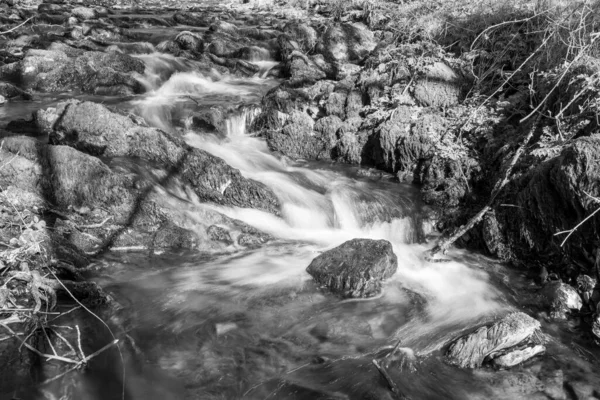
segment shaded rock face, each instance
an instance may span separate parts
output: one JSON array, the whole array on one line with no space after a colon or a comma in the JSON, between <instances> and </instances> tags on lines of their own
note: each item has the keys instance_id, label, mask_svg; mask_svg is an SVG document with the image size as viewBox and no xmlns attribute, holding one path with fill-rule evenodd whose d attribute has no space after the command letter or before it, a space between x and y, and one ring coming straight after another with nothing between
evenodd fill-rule
<instances>
[{"instance_id":1,"label":"shaded rock face","mask_svg":"<svg viewBox=\"0 0 600 400\"><path fill-rule=\"evenodd\" d=\"M500 207L494 212L497 222L505 232L498 236L496 241L498 248L493 254L509 259L527 259L532 253L544 258L565 253L581 265L593 267L593 252L597 245L596 233L600 227L600 214L595 215L573 233L561 248L560 244L566 235L555 236L556 232L572 229L597 208L597 204L590 196L600 196L600 189L597 183L600 179L600 136L578 138L570 145L564 148L559 155L544 162L525 174L508 188L507 193L511 193L511 198L507 201L517 206L509 210L505 207Z\"/></svg>"},{"instance_id":2,"label":"shaded rock face","mask_svg":"<svg viewBox=\"0 0 600 400\"><path fill-rule=\"evenodd\" d=\"M308 267L307 271L315 280L319 284L326 287L333 292L344 297L357 298L374 296L381 293L382 281L390 277L396 272L398 264L396 256L393 251L391 243L385 240L353 239L333 249L327 251L315 258Z\"/></svg>"},{"instance_id":3,"label":"shaded rock face","mask_svg":"<svg viewBox=\"0 0 600 400\"><path fill-rule=\"evenodd\" d=\"M81 90L88 93L114 95L129 95L142 92L143 88L140 82L134 78L133 73L142 74L145 69L143 62L120 52L84 52L72 58L62 50L29 50L22 61L0 67L0 76L22 84L25 88L43 92L53 92L69 90Z\"/></svg>"},{"instance_id":4,"label":"shaded rock face","mask_svg":"<svg viewBox=\"0 0 600 400\"><path fill-rule=\"evenodd\" d=\"M274 194L263 184L242 177L239 171L232 168L219 158L215 157L204 151L190 147L179 138L158 129L148 127L127 117L110 111L102 105L94 103L73 101L58 104L57 107L39 111L35 114L35 119L41 131L49 133L52 143L67 145L96 156L113 157L133 157L159 163L171 174L181 180L192 188L201 201L207 201L225 205L256 208L277 214L279 210L279 203Z\"/></svg>"},{"instance_id":5,"label":"shaded rock face","mask_svg":"<svg viewBox=\"0 0 600 400\"><path fill-rule=\"evenodd\" d=\"M473 368L480 367L484 362L512 352L512 348L528 341L540 327L540 322L521 312L510 314L492 325L479 328L474 332L459 338L451 343L446 354L447 361L462 368ZM525 361L525 355L533 356L539 352L531 350L524 352L515 353L498 361L505 366L517 361Z\"/></svg>"}]
</instances>

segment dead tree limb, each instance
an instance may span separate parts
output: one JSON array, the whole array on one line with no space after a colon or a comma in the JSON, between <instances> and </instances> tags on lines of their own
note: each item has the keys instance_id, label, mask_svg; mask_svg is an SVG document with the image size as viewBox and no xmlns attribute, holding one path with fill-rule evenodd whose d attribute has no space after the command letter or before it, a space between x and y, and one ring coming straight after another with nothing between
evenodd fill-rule
<instances>
[{"instance_id":1,"label":"dead tree limb","mask_svg":"<svg viewBox=\"0 0 600 400\"><path fill-rule=\"evenodd\" d=\"M445 254L449 247L458 239L478 223L491 208L498 195L510 180L511 175L514 168L520 158L525 151L526 147L534 136L540 121L542 115L541 111L536 117L527 135L513 156L510 162L506 168L502 178L496 182L489 199L486 205L465 224L460 227L449 237L442 237L434 247L430 251L430 256L432 257L439 253Z\"/></svg>"}]
</instances>

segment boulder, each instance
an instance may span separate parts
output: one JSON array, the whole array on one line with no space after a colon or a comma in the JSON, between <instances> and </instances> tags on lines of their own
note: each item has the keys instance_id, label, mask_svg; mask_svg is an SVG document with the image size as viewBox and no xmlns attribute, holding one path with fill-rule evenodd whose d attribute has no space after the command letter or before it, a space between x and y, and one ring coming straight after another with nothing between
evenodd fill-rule
<instances>
[{"instance_id":1,"label":"boulder","mask_svg":"<svg viewBox=\"0 0 600 400\"><path fill-rule=\"evenodd\" d=\"M273 193L263 184L243 177L238 170L232 168L221 159L201 150L190 147L181 139L159 129L148 127L138 120L112 112L102 105L90 102L71 101L57 104L56 108L50 108L36 112L35 119L41 130L50 134L51 143L67 145L96 156L111 157L133 157L155 162L167 169L172 177L177 177L192 188L200 200L226 205L261 209L275 214L279 213L279 202Z\"/></svg>"},{"instance_id":2,"label":"boulder","mask_svg":"<svg viewBox=\"0 0 600 400\"><path fill-rule=\"evenodd\" d=\"M426 67L424 77L420 78L416 83L413 92L413 96L418 103L424 106L437 107L446 107L458 104L462 94L462 87L464 83L460 75L445 63L438 61Z\"/></svg>"},{"instance_id":3,"label":"boulder","mask_svg":"<svg viewBox=\"0 0 600 400\"><path fill-rule=\"evenodd\" d=\"M82 21L86 20L90 20L98 18L98 14L95 9L87 7L76 7L71 10L71 14L75 17Z\"/></svg>"},{"instance_id":4,"label":"boulder","mask_svg":"<svg viewBox=\"0 0 600 400\"><path fill-rule=\"evenodd\" d=\"M283 28L283 32L295 40L298 44L300 49L305 53L309 53L314 50L317 43L318 38L316 30L308 24L297 21L293 21L287 23Z\"/></svg>"},{"instance_id":5,"label":"boulder","mask_svg":"<svg viewBox=\"0 0 600 400\"><path fill-rule=\"evenodd\" d=\"M207 20L205 16L199 13L196 13L179 11L174 13L172 17L176 24L187 25L197 27L207 27L211 24Z\"/></svg>"},{"instance_id":6,"label":"boulder","mask_svg":"<svg viewBox=\"0 0 600 400\"><path fill-rule=\"evenodd\" d=\"M545 304L550 307L551 315L553 318L562 319L566 318L566 314L573 310L578 311L582 308L582 301L580 295L574 288L567 284L557 281L553 281L545 284L541 291Z\"/></svg>"},{"instance_id":7,"label":"boulder","mask_svg":"<svg viewBox=\"0 0 600 400\"><path fill-rule=\"evenodd\" d=\"M7 82L0 82L0 95L8 99L18 98L19 99L27 100L31 99L31 95L28 93Z\"/></svg>"},{"instance_id":8,"label":"boulder","mask_svg":"<svg viewBox=\"0 0 600 400\"><path fill-rule=\"evenodd\" d=\"M0 76L7 74L12 78L23 83L26 88L44 92L53 92L69 90L81 90L88 93L102 94L129 95L142 92L143 88L140 82L133 77L134 73L141 74L145 71L144 63L140 60L119 52L97 52L93 51L85 52L71 59L63 50L28 50L23 60L15 65L10 64L0 67Z\"/></svg>"},{"instance_id":9,"label":"boulder","mask_svg":"<svg viewBox=\"0 0 600 400\"><path fill-rule=\"evenodd\" d=\"M313 131L314 123L312 119L307 113L298 111L293 111L287 120L283 128L279 130L268 131L265 135L270 148L283 154L294 158L315 159L330 159L332 147L333 147L329 141L323 139L321 135L318 135Z\"/></svg>"},{"instance_id":10,"label":"boulder","mask_svg":"<svg viewBox=\"0 0 600 400\"><path fill-rule=\"evenodd\" d=\"M600 214L596 214L577 229L561 247L565 235L555 236L556 232L570 230L596 210L597 204L591 197L600 197L600 136L593 136L574 139L572 143L565 145L559 154L537 165L519 179L514 181L507 189L506 193L511 193L509 201L517 207L499 207L496 211L496 217L505 230L503 239L506 246L516 259L563 257L572 258L577 264L594 271L594 261L587 255L589 250L597 247L596 233L600 228Z\"/></svg>"},{"instance_id":11,"label":"boulder","mask_svg":"<svg viewBox=\"0 0 600 400\"><path fill-rule=\"evenodd\" d=\"M391 243L385 240L353 239L333 249L326 251L314 259L306 270L315 280L319 284L326 287L331 291L344 297L354 298L373 297L381 292L382 281L390 277L396 272L398 265L397 258L393 251Z\"/></svg>"},{"instance_id":12,"label":"boulder","mask_svg":"<svg viewBox=\"0 0 600 400\"><path fill-rule=\"evenodd\" d=\"M486 360L496 358L509 349L527 341L534 333L540 329L540 323L526 314L520 312L516 312L507 315L499 321L487 326L483 326L472 333L468 334L457 339L451 343L446 354L447 361L462 368L471 368L480 367Z\"/></svg>"},{"instance_id":13,"label":"boulder","mask_svg":"<svg viewBox=\"0 0 600 400\"><path fill-rule=\"evenodd\" d=\"M344 62L358 63L362 62L376 46L376 41L372 32L365 26L359 23L343 23L329 26L323 35L321 52L329 62L346 63Z\"/></svg>"},{"instance_id":14,"label":"boulder","mask_svg":"<svg viewBox=\"0 0 600 400\"><path fill-rule=\"evenodd\" d=\"M204 49L204 44L200 35L188 31L184 31L179 33L176 37L174 41L183 49L193 52L199 52L201 53Z\"/></svg>"},{"instance_id":15,"label":"boulder","mask_svg":"<svg viewBox=\"0 0 600 400\"><path fill-rule=\"evenodd\" d=\"M14 136L2 140L0 152L0 163L11 162L11 168L0 169L0 184L4 187L12 186L11 193L30 193L29 199L38 199L35 204L45 208L46 203L61 211L49 235L51 240L47 243L53 252L70 252L70 259L78 255L76 251L69 251L69 245L80 251L90 252L117 246L133 246L155 250L195 248L199 241L195 233L174 224L172 214L148 198L141 184L130 177L113 172L109 167L97 158L66 146L50 146L29 137ZM74 213L69 210L88 210L84 212ZM70 213L69 217L63 221L62 216Z\"/></svg>"}]
</instances>

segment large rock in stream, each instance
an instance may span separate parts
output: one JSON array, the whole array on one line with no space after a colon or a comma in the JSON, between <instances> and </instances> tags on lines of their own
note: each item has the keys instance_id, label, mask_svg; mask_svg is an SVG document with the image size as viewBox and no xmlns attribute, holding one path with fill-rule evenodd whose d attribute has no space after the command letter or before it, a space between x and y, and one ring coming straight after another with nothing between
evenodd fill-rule
<instances>
[{"instance_id":1,"label":"large rock in stream","mask_svg":"<svg viewBox=\"0 0 600 400\"><path fill-rule=\"evenodd\" d=\"M385 240L353 239L333 249L327 251L315 258L307 268L307 272L321 285L325 286L334 293L351 298L371 297L381 293L382 281L390 277L396 272L398 264L396 256L393 251L391 243Z\"/></svg>"},{"instance_id":2,"label":"large rock in stream","mask_svg":"<svg viewBox=\"0 0 600 400\"><path fill-rule=\"evenodd\" d=\"M498 359L497 365L507 367L515 365L545 350L542 346L536 346L524 351L516 346L527 343L540 328L540 323L526 314L519 312L509 314L509 315L489 326L484 326L469 334L459 338L450 345L446 354L447 360L451 363L463 368L472 368L479 367L486 361Z\"/></svg>"},{"instance_id":3,"label":"large rock in stream","mask_svg":"<svg viewBox=\"0 0 600 400\"><path fill-rule=\"evenodd\" d=\"M254 208L277 214L279 213L279 203L272 191L260 183L243 177L239 171L231 167L221 159L202 150L190 147L180 138L159 129L149 127L140 119L115 113L98 103L71 101L57 104L56 108L50 108L36 112L35 119L40 130L49 134L52 143L66 145L95 156L110 157L131 157L156 163L167 171L170 177L176 177L193 189L200 201L217 203L223 205Z\"/></svg>"},{"instance_id":4,"label":"large rock in stream","mask_svg":"<svg viewBox=\"0 0 600 400\"><path fill-rule=\"evenodd\" d=\"M55 92L73 90L78 90L88 93L104 95L129 95L143 92L143 85L135 78L135 74L142 74L145 69L144 63L140 60L119 52L111 52L85 51L64 45L56 45L54 49L46 50L34 49L28 50L22 61L4 65L0 67L0 78L11 80L27 89L43 92Z\"/></svg>"},{"instance_id":5,"label":"large rock in stream","mask_svg":"<svg viewBox=\"0 0 600 400\"><path fill-rule=\"evenodd\" d=\"M0 170L0 185L6 189L2 194L21 193L14 200L20 206L26 205L25 199L38 199L34 205L41 209L50 210L61 218L52 218L54 226L48 233L49 241L44 235L42 242L51 246L59 234L82 251L91 252L117 246L135 246L139 248L156 250L179 248L195 248L198 242L196 233L173 224L175 216L148 197L144 186L148 184L126 175L116 173L99 159L66 146L51 146L26 136L15 136L1 140L0 161L5 167Z\"/></svg>"}]
</instances>

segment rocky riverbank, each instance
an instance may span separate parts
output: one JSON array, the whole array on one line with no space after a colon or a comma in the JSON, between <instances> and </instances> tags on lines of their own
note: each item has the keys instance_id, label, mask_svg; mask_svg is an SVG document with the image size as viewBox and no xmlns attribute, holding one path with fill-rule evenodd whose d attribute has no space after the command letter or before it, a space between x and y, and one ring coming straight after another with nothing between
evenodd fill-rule
<instances>
[{"instance_id":1,"label":"rocky riverbank","mask_svg":"<svg viewBox=\"0 0 600 400\"><path fill-rule=\"evenodd\" d=\"M566 34L550 24L552 10L515 9L504 17L521 23L481 25L474 15L458 20L440 12L431 16L454 22L456 27L476 26L475 34L450 29L443 35L420 31L421 25L396 27L406 9L385 3L374 6L353 3L340 11L332 2L298 5L251 2L233 7L212 5L187 8L126 8L55 1L26 7L5 2L0 5L0 105L10 111L0 124L0 181L2 212L2 272L7 278L0 289L0 306L12 329L5 332L7 340L42 310L50 313L58 300L61 312L69 305L108 305L110 319L121 306L86 277L98 256L111 251L137 251L149 254L221 251L229 246L244 249L261 247L273 237L208 206L199 221L183 218L155 192L158 186L196 203L259 210L278 217L282 212L279 198L264 184L247 177L220 158L186 143L181 134L191 126L209 134L226 136L228 117L243 114L246 132L263 138L271 150L285 157L355 165L392 174L397 181L418 184L430 218L441 233L450 234L487 204L490 208L481 221L459 239L458 244L508 261L535 281L536 287L520 290L532 315L582 322L581 337L589 342L600 335L597 215L589 217L600 205L598 124L595 117L598 67L592 9L575 7L560 10L580 16L578 28L592 38L576 47L561 48L554 41ZM166 81L175 70L143 62L148 54L158 54L172 66L190 64L208 76L269 77L277 82L257 103L209 106L185 115L167 115L177 130L159 129L144 118L110 105L111 98L132 98L154 90L153 80ZM345 297L372 297L381 292L381 280L392 277L398 264L390 245L352 241L315 258L308 271L318 283ZM512 314L453 342L447 353L449 362L464 367L479 367L485 362L507 369L545 351L545 341L538 338L539 323L524 314ZM6 387L13 388L36 362L38 354L18 369L2 376ZM75 330L49 344L65 349L77 340ZM62 365L33 379L37 383L67 371ZM9 356L14 357L13 340L0 342ZM551 51L564 56L565 64L548 59ZM359 257L363 244L374 260ZM30 331L43 342L46 329ZM31 314L12 313L12 309L29 309ZM505 179L503 190L494 195L496 186ZM190 109L200 103L189 97ZM46 355L55 348L38 350Z\"/></svg>"}]
</instances>

